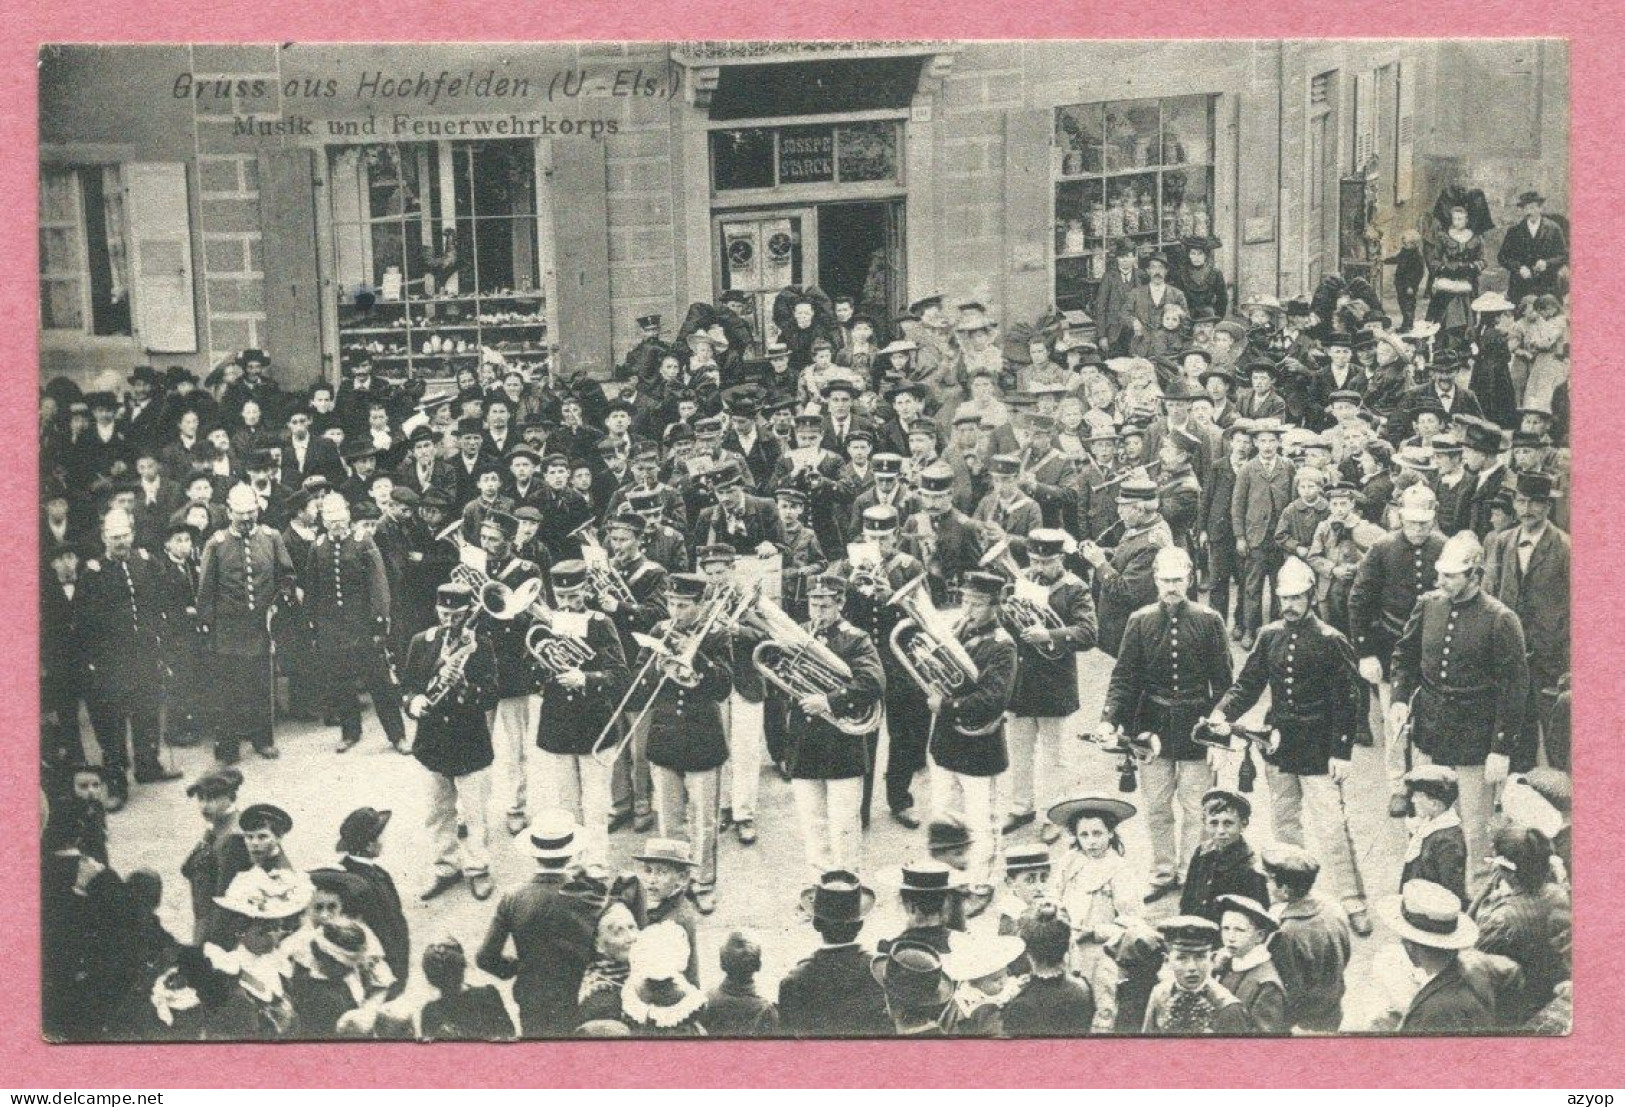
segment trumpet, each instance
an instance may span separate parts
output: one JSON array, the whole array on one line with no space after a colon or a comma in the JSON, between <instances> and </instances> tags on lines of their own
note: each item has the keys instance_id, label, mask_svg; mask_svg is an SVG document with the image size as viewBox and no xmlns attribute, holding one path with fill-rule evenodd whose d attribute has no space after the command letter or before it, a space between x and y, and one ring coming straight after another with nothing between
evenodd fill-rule
<instances>
[{"instance_id":1,"label":"trumpet","mask_svg":"<svg viewBox=\"0 0 1625 1107\"><path fill-rule=\"evenodd\" d=\"M1161 743L1157 735L1148 731L1131 737L1120 731L1105 733L1086 731L1079 736L1085 742L1097 747L1106 754L1119 757L1119 792L1133 793L1137 786L1137 775L1140 768L1151 763L1161 752Z\"/></svg>"},{"instance_id":2,"label":"trumpet","mask_svg":"<svg viewBox=\"0 0 1625 1107\"><path fill-rule=\"evenodd\" d=\"M999 567L1013 578L1004 590L999 613L1000 621L1018 642L1022 642L1022 632L1033 627L1054 631L1065 630L1065 623L1049 603L1048 589L1033 579L1016 563L1009 542L1007 538L995 544L978 562L981 568ZM1065 644L1051 641L1045 644L1029 646L1047 660L1058 660L1066 655L1068 650Z\"/></svg>"},{"instance_id":3,"label":"trumpet","mask_svg":"<svg viewBox=\"0 0 1625 1107\"><path fill-rule=\"evenodd\" d=\"M752 663L765 679L797 701L810 696L827 696L842 690L854 678L851 669L841 658L802 627L769 598L760 595L741 614L741 619L752 623L768 636L752 650ZM878 726L881 707L878 701L859 716L830 715L829 722L845 734L861 736L873 733Z\"/></svg>"},{"instance_id":4,"label":"trumpet","mask_svg":"<svg viewBox=\"0 0 1625 1107\"><path fill-rule=\"evenodd\" d=\"M847 543L847 557L850 570L850 586L864 596L871 598L882 581L883 559L879 544L869 541L859 541Z\"/></svg>"},{"instance_id":5,"label":"trumpet","mask_svg":"<svg viewBox=\"0 0 1625 1107\"><path fill-rule=\"evenodd\" d=\"M922 574L900 587L888 602L902 609L906 616L895 625L889 637L889 644L899 662L922 689L946 698L962 694L974 685L979 676L978 668L957 638L956 628L932 603L924 586L927 578Z\"/></svg>"}]
</instances>

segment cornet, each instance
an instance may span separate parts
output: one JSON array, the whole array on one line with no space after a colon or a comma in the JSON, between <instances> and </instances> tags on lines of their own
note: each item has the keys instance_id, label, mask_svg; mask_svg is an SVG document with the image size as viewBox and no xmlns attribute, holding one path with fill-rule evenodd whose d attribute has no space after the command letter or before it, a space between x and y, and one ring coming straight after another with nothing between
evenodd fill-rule
<instances>
[{"instance_id":1,"label":"cornet","mask_svg":"<svg viewBox=\"0 0 1625 1107\"><path fill-rule=\"evenodd\" d=\"M1021 632L1034 627L1054 631L1065 630L1065 623L1049 603L1049 589L1033 579L1019 566L1010 550L1010 542L1006 539L995 544L979 561L980 568L999 567L1009 574L1013 580L1006 587L1000 603L999 616L1004 626L1018 642L1024 642ZM1069 652L1065 643L1052 641L1041 645L1028 646L1047 660L1058 660Z\"/></svg>"}]
</instances>

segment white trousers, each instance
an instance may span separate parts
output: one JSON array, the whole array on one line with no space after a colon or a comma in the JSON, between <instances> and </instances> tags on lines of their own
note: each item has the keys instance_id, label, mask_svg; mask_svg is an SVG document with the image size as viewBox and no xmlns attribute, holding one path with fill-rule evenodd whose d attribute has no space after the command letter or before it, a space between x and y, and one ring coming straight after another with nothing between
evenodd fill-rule
<instances>
[{"instance_id":1,"label":"white trousers","mask_svg":"<svg viewBox=\"0 0 1625 1107\"><path fill-rule=\"evenodd\" d=\"M535 743L541 699L537 694L502 698L488 718L496 758L493 770L498 773L496 786L508 815L524 815L528 812L527 795L527 752Z\"/></svg>"},{"instance_id":2,"label":"white trousers","mask_svg":"<svg viewBox=\"0 0 1625 1107\"><path fill-rule=\"evenodd\" d=\"M694 883L697 890L706 891L714 889L717 879L718 805L720 770L685 773L653 764L652 775L658 829L662 837L687 839L698 863Z\"/></svg>"},{"instance_id":3,"label":"white trousers","mask_svg":"<svg viewBox=\"0 0 1625 1107\"><path fill-rule=\"evenodd\" d=\"M1182 878L1200 841L1203 824L1202 797L1214 784L1214 775L1205 760L1177 761L1160 755L1142 767L1141 774L1144 790L1148 830L1152 845L1155 882L1163 883ZM1179 821L1176 846L1175 806L1176 796L1179 808Z\"/></svg>"},{"instance_id":4,"label":"white trousers","mask_svg":"<svg viewBox=\"0 0 1625 1107\"><path fill-rule=\"evenodd\" d=\"M763 704L749 702L737 693L731 693L727 705L727 743L730 756L722 768L721 793L731 811L734 821L754 820L759 792L764 746Z\"/></svg>"},{"instance_id":5,"label":"white trousers","mask_svg":"<svg viewBox=\"0 0 1625 1107\"><path fill-rule=\"evenodd\" d=\"M1275 839L1311 849L1305 838L1305 814L1310 832L1315 841L1312 851L1323 865L1323 883L1346 901L1356 900L1364 907L1365 893L1347 822L1347 817L1339 786L1328 775L1302 776L1281 771L1272 765L1266 765L1266 774L1269 786Z\"/></svg>"},{"instance_id":6,"label":"white trousers","mask_svg":"<svg viewBox=\"0 0 1625 1107\"><path fill-rule=\"evenodd\" d=\"M805 855L814 880L831 870L840 869L860 873L862 860L862 834L860 816L863 782L861 777L829 780L796 779L791 782L803 839Z\"/></svg>"},{"instance_id":7,"label":"white trousers","mask_svg":"<svg viewBox=\"0 0 1625 1107\"><path fill-rule=\"evenodd\" d=\"M1065 729L1070 717L1011 717L1005 725L1010 757L1007 791L1010 814L1018 815L1047 811L1052 805L1069 794L1072 783L1062 757Z\"/></svg>"},{"instance_id":8,"label":"white trousers","mask_svg":"<svg viewBox=\"0 0 1625 1107\"><path fill-rule=\"evenodd\" d=\"M964 820L970 839L967 860L966 879L973 883L992 883L992 865L998 854L1003 821L998 801L998 778L994 776L973 776L945 769L932 758L930 765L930 786L933 818L940 819L956 814Z\"/></svg>"},{"instance_id":9,"label":"white trousers","mask_svg":"<svg viewBox=\"0 0 1625 1107\"><path fill-rule=\"evenodd\" d=\"M490 793L490 771L483 769L454 778L434 771L426 773L428 806L426 825L430 832L436 875L450 875L461 871L471 876L489 872L489 838L487 809ZM459 840L458 830L459 821L466 829L466 838Z\"/></svg>"},{"instance_id":10,"label":"white trousers","mask_svg":"<svg viewBox=\"0 0 1625 1107\"><path fill-rule=\"evenodd\" d=\"M608 821L611 807L610 787L614 764L602 765L591 756L559 754L536 750L536 756L540 766L539 791L542 805L570 811L583 830L583 859L600 864L608 864Z\"/></svg>"}]
</instances>

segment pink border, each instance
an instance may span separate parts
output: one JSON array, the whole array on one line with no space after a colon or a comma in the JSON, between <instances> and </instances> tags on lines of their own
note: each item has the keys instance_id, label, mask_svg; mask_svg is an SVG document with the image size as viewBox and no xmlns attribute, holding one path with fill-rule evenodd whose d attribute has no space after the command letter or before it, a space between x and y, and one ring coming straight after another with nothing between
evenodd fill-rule
<instances>
[{"instance_id":1,"label":"pink border","mask_svg":"<svg viewBox=\"0 0 1625 1107\"><path fill-rule=\"evenodd\" d=\"M1576 868L1586 886L1576 922L1577 1031L1565 1040L1309 1040L1270 1042L915 1043L591 1043L515 1046L46 1047L38 1037L36 787L32 772L36 694L35 540L34 374L37 320L35 205L37 125L36 46L73 41L321 41L542 39L1187 37L1560 36L1572 41L1575 224L1581 355L1605 348L1604 323L1625 307L1625 296L1594 278L1617 269L1625 228L1612 201L1624 170L1625 39L1618 5L1560 7L1498 0L1409 2L1288 0L1203 6L1193 13L1143 2L1049 11L949 0L922 7L804 0L793 5L695 0L642 0L635 18L614 15L601 3L500 4L453 0L353 4L328 16L291 0L221 5L141 0L103 9L110 18L86 21L83 6L52 0L13 10L13 31L0 40L0 132L10 156L0 160L0 208L16 215L0 232L0 329L26 342L0 407L0 547L17 553L1 603L10 632L0 646L0 716L14 754L0 788L0 869L12 894L0 902L0 927L27 956L6 958L0 969L0 1081L39 1088L261 1086L502 1087L506 1077L564 1086L708 1085L725 1086L923 1085L1132 1086L1392 1086L1618 1087L1625 1000L1609 950L1625 949L1625 883L1605 884L1625 818L1611 799L1625 790L1625 760L1610 752L1625 702L1617 686L1620 628L1606 599L1625 594L1625 545L1603 528L1609 461L1625 460L1625 431L1597 417L1609 395L1591 374L1576 387L1576 531L1575 622L1581 766Z\"/></svg>"}]
</instances>

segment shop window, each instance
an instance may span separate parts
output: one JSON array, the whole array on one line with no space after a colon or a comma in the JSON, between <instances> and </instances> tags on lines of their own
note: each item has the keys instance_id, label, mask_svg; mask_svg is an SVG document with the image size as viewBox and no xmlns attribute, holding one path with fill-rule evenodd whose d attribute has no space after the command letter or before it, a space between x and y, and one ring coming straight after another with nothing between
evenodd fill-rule
<instances>
[{"instance_id":1,"label":"shop window","mask_svg":"<svg viewBox=\"0 0 1625 1107\"><path fill-rule=\"evenodd\" d=\"M484 142L441 142L329 147L328 156L334 235L334 269L341 358L347 363L365 351L384 376L444 380L478 366L483 349L494 351L510 364L545 364L548 348L541 275L535 147L529 140Z\"/></svg>"},{"instance_id":2,"label":"shop window","mask_svg":"<svg viewBox=\"0 0 1625 1107\"><path fill-rule=\"evenodd\" d=\"M899 178L899 124L891 119L835 124L806 125L775 128L750 128L714 131L711 136L712 178L715 192L842 183L896 182Z\"/></svg>"},{"instance_id":3,"label":"shop window","mask_svg":"<svg viewBox=\"0 0 1625 1107\"><path fill-rule=\"evenodd\" d=\"M1140 253L1172 248L1188 236L1211 236L1214 210L1214 96L1200 95L1175 98L1108 102L1058 108L1054 141L1054 278L1056 303L1064 310L1093 310L1099 281L1105 274L1111 250L1120 241L1129 241Z\"/></svg>"},{"instance_id":4,"label":"shop window","mask_svg":"<svg viewBox=\"0 0 1625 1107\"><path fill-rule=\"evenodd\" d=\"M129 233L121 174L118 165L44 169L41 177L39 221L39 270L41 282L41 325L47 330L97 336L128 336L132 334L129 258Z\"/></svg>"}]
</instances>

